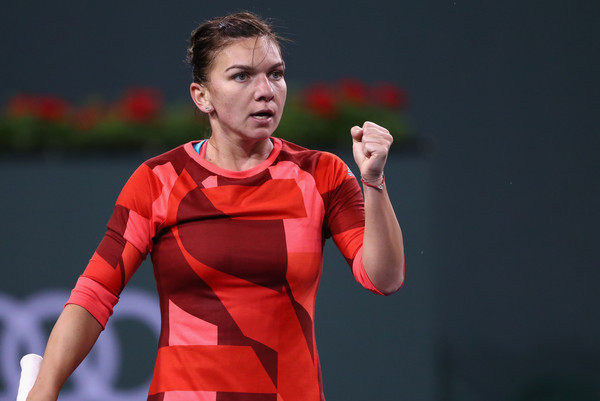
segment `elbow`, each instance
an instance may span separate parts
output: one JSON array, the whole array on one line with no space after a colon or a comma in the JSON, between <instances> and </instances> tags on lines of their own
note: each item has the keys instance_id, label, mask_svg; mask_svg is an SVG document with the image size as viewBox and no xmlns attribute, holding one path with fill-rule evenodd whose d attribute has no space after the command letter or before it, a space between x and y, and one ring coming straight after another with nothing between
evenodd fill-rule
<instances>
[{"instance_id":1,"label":"elbow","mask_svg":"<svg viewBox=\"0 0 600 401\"><path fill-rule=\"evenodd\" d=\"M390 283L381 288L378 288L382 295L387 296L389 296L399 291L403 285L404 283L404 277L402 277L402 278L392 283Z\"/></svg>"},{"instance_id":2,"label":"elbow","mask_svg":"<svg viewBox=\"0 0 600 401\"><path fill-rule=\"evenodd\" d=\"M404 269L402 268L399 273L391 277L389 277L384 281L380 282L376 287L380 294L386 296L392 295L400 290L404 283Z\"/></svg>"},{"instance_id":3,"label":"elbow","mask_svg":"<svg viewBox=\"0 0 600 401\"><path fill-rule=\"evenodd\" d=\"M382 289L380 289L383 295L388 296L393 294L399 291L402 287L404 283L405 277L405 259L403 254L402 256L395 265L393 269L387 270L392 273L388 275L384 285Z\"/></svg>"},{"instance_id":4,"label":"elbow","mask_svg":"<svg viewBox=\"0 0 600 401\"><path fill-rule=\"evenodd\" d=\"M403 255L396 258L384 260L366 260L361 253L360 258L356 258L353 268L356 279L364 285L367 284L368 289L377 294L387 296L398 292L404 283L405 264Z\"/></svg>"}]
</instances>

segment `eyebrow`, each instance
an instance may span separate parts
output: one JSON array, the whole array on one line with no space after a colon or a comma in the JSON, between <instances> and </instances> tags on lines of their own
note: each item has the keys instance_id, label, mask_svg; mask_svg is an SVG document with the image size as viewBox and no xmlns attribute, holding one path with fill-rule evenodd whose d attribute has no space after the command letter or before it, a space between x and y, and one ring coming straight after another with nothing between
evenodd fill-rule
<instances>
[{"instance_id":1,"label":"eyebrow","mask_svg":"<svg viewBox=\"0 0 600 401\"><path fill-rule=\"evenodd\" d=\"M256 70L256 68L248 65L236 64L233 65L228 67L225 71L226 72L233 69L239 69L252 72ZM275 69L277 68L281 68L285 66L285 62L281 61L270 66L269 70Z\"/></svg>"}]
</instances>

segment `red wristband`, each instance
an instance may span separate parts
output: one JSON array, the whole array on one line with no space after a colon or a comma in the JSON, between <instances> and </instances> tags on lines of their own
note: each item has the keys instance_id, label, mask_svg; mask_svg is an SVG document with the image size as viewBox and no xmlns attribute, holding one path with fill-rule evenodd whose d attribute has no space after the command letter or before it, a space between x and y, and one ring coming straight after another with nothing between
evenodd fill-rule
<instances>
[{"instance_id":1,"label":"red wristband","mask_svg":"<svg viewBox=\"0 0 600 401\"><path fill-rule=\"evenodd\" d=\"M385 181L385 176L382 172L381 179L381 183L377 185L374 185L369 182L365 181L361 176L361 182L365 185L369 187L374 188L379 190L383 190Z\"/></svg>"}]
</instances>

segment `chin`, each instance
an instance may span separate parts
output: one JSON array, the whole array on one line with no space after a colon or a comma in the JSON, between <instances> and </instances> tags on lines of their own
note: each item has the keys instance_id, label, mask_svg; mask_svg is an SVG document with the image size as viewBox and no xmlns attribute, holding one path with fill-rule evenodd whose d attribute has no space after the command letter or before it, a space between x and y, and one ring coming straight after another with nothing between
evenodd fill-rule
<instances>
[{"instance_id":1,"label":"chin","mask_svg":"<svg viewBox=\"0 0 600 401\"><path fill-rule=\"evenodd\" d=\"M275 129L270 127L268 128L256 129L249 135L253 138L259 140L263 139L267 139L273 136Z\"/></svg>"}]
</instances>

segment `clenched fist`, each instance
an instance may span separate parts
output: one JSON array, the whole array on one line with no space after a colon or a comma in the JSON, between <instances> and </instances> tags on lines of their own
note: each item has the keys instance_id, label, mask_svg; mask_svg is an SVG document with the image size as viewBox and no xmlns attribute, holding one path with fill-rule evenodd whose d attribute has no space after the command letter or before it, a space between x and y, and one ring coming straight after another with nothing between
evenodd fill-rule
<instances>
[{"instance_id":1,"label":"clenched fist","mask_svg":"<svg viewBox=\"0 0 600 401\"><path fill-rule=\"evenodd\" d=\"M353 155L362 177L366 182L376 181L382 176L384 167L388 156L390 147L393 141L393 137L388 130L372 122L365 122L362 127L357 126L351 127L351 133L353 140Z\"/></svg>"}]
</instances>

